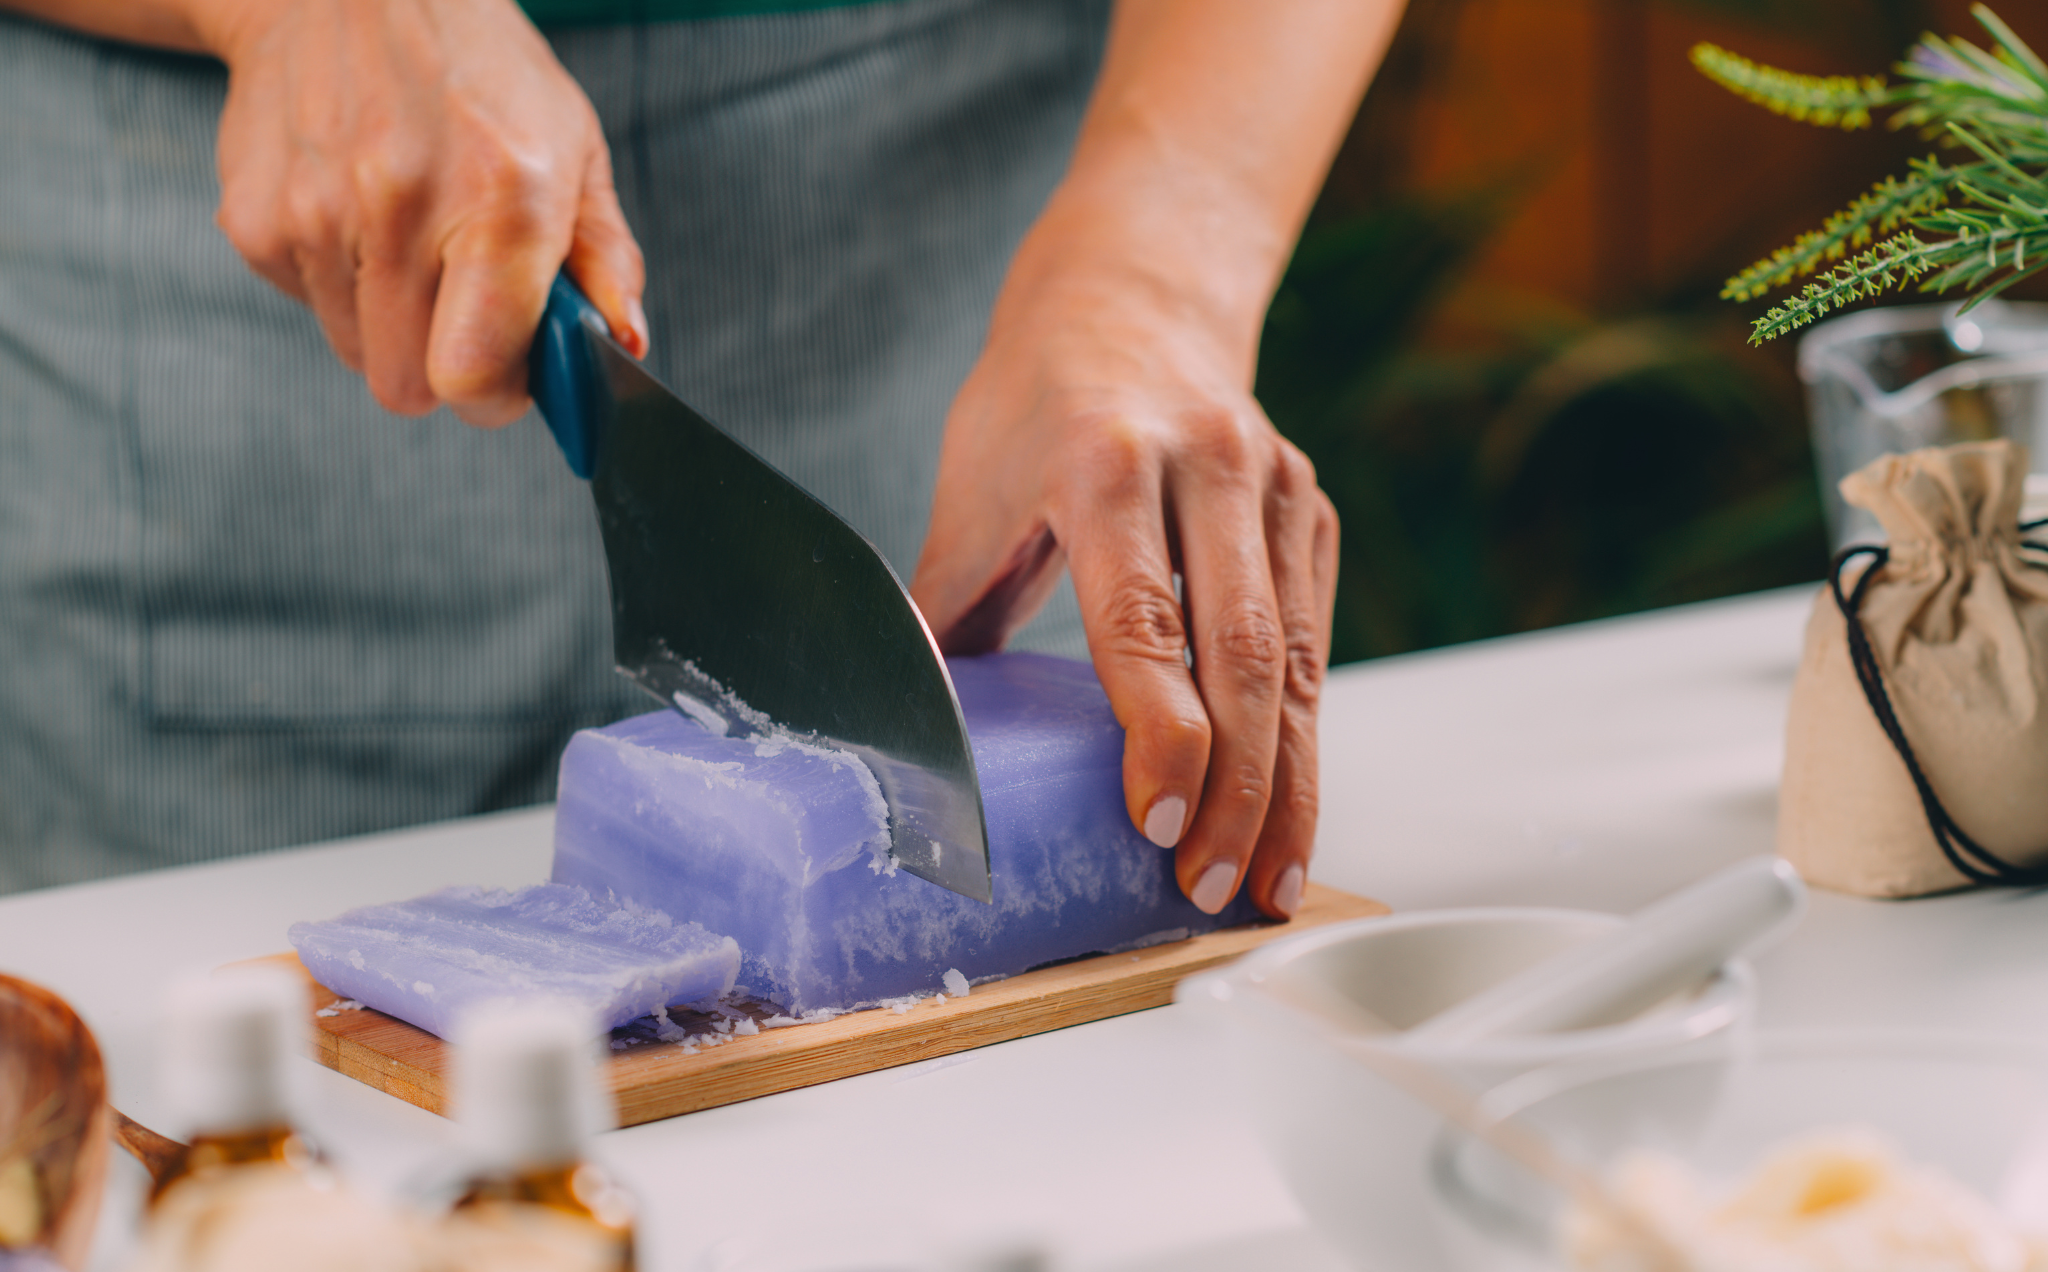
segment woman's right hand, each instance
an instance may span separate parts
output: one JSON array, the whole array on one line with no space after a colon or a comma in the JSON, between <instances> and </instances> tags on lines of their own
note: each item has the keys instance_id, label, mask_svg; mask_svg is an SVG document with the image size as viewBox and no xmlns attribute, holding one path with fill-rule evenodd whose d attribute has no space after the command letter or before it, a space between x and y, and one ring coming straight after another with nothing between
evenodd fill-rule
<instances>
[{"instance_id":1,"label":"woman's right hand","mask_svg":"<svg viewBox=\"0 0 2048 1272\"><path fill-rule=\"evenodd\" d=\"M218 223L256 272L313 309L340 359L365 375L376 399L390 410L417 415L445 403L472 424L507 424L526 408L525 357L554 275L565 262L622 343L638 356L646 349L642 258L617 201L606 144L594 108L511 0L239 0L224 5L210 42L231 70L217 153L223 193Z\"/></svg>"},{"instance_id":2,"label":"woman's right hand","mask_svg":"<svg viewBox=\"0 0 2048 1272\"><path fill-rule=\"evenodd\" d=\"M444 404L475 425L507 424L527 407L525 356L555 274L565 263L626 349L646 352L642 258L617 201L608 151L594 108L512 0L0 0L41 18L120 38L210 52L228 64L230 77L217 154L222 193L217 222L254 271L313 310L340 359L364 374L376 399L390 410L417 415Z\"/></svg>"}]
</instances>

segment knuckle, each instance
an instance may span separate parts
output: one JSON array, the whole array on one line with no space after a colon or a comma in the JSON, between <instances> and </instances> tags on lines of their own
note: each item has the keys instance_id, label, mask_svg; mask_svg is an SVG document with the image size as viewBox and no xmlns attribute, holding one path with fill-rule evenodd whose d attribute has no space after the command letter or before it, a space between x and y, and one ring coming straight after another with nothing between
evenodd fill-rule
<instances>
[{"instance_id":1,"label":"knuckle","mask_svg":"<svg viewBox=\"0 0 2048 1272\"><path fill-rule=\"evenodd\" d=\"M1269 821L1273 820L1275 814L1281 815L1298 834L1313 829L1319 814L1320 803L1318 786L1311 777L1297 776L1284 784L1269 812Z\"/></svg>"},{"instance_id":2,"label":"knuckle","mask_svg":"<svg viewBox=\"0 0 2048 1272\"><path fill-rule=\"evenodd\" d=\"M1225 792L1230 798L1249 804L1270 808L1273 792L1273 778L1270 770L1250 762L1239 762L1230 766Z\"/></svg>"},{"instance_id":3,"label":"knuckle","mask_svg":"<svg viewBox=\"0 0 2048 1272\"><path fill-rule=\"evenodd\" d=\"M417 416L432 410L436 403L429 392L409 375L372 372L368 378L373 396L383 408L395 414Z\"/></svg>"},{"instance_id":4,"label":"knuckle","mask_svg":"<svg viewBox=\"0 0 2048 1272\"><path fill-rule=\"evenodd\" d=\"M280 226L281 236L296 244L317 248L338 241L341 215L334 201L308 183L294 186L287 194Z\"/></svg>"},{"instance_id":5,"label":"knuckle","mask_svg":"<svg viewBox=\"0 0 2048 1272\"><path fill-rule=\"evenodd\" d=\"M432 166L422 148L394 133L367 146L358 154L352 166L354 193L366 219L378 223L407 216L424 202L432 177Z\"/></svg>"},{"instance_id":6,"label":"knuckle","mask_svg":"<svg viewBox=\"0 0 2048 1272\"><path fill-rule=\"evenodd\" d=\"M547 187L549 175L544 164L506 147L489 147L479 158L476 174L480 191L487 200L522 210Z\"/></svg>"},{"instance_id":7,"label":"knuckle","mask_svg":"<svg viewBox=\"0 0 2048 1272\"><path fill-rule=\"evenodd\" d=\"M1112 503L1144 493L1155 479L1157 445L1149 430L1124 414L1076 408L1066 411L1075 433L1074 463L1059 466L1052 479L1054 486L1079 501L1095 504Z\"/></svg>"},{"instance_id":8,"label":"knuckle","mask_svg":"<svg viewBox=\"0 0 2048 1272\"><path fill-rule=\"evenodd\" d=\"M1185 622L1179 605L1171 593L1147 580L1128 583L1113 590L1100 619L1109 648L1119 654L1157 660L1180 660L1187 643Z\"/></svg>"},{"instance_id":9,"label":"knuckle","mask_svg":"<svg viewBox=\"0 0 2048 1272\"><path fill-rule=\"evenodd\" d=\"M498 398L506 396L506 369L476 358L435 355L429 359L426 370L427 392L432 397L461 407L465 412L490 413Z\"/></svg>"},{"instance_id":10,"label":"knuckle","mask_svg":"<svg viewBox=\"0 0 2048 1272\"><path fill-rule=\"evenodd\" d=\"M1289 699L1312 711L1319 705L1327 674L1327 662L1322 641L1311 632L1292 635L1287 643L1285 685Z\"/></svg>"},{"instance_id":11,"label":"knuckle","mask_svg":"<svg viewBox=\"0 0 2048 1272\"><path fill-rule=\"evenodd\" d=\"M544 156L525 153L509 145L494 144L481 147L471 160L463 192L480 233L499 244L522 241L538 235L554 214L559 214L565 226L574 219L573 184L565 184ZM565 188L573 192L565 197Z\"/></svg>"},{"instance_id":12,"label":"knuckle","mask_svg":"<svg viewBox=\"0 0 2048 1272\"><path fill-rule=\"evenodd\" d=\"M1283 439L1279 439L1277 450L1278 456L1275 468L1275 484L1283 492L1291 494L1306 494L1311 491L1320 498L1321 492L1317 484L1317 473L1313 461L1297 447Z\"/></svg>"},{"instance_id":13,"label":"knuckle","mask_svg":"<svg viewBox=\"0 0 2048 1272\"><path fill-rule=\"evenodd\" d=\"M1260 602L1240 601L1228 607L1213 628L1207 642L1210 656L1226 664L1238 675L1249 680L1279 682L1284 675L1289 654L1288 641L1277 615L1266 605Z\"/></svg>"},{"instance_id":14,"label":"knuckle","mask_svg":"<svg viewBox=\"0 0 2048 1272\"><path fill-rule=\"evenodd\" d=\"M1186 443L1191 452L1209 465L1235 473L1249 473L1261 458L1259 434L1268 430L1257 429L1238 413L1220 405L1193 409L1183 416L1182 427Z\"/></svg>"},{"instance_id":15,"label":"knuckle","mask_svg":"<svg viewBox=\"0 0 2048 1272\"><path fill-rule=\"evenodd\" d=\"M1192 715L1178 714L1162 721L1153 722L1152 727L1155 733L1170 751L1190 755L1206 755L1213 741L1213 729L1207 717L1198 713Z\"/></svg>"},{"instance_id":16,"label":"knuckle","mask_svg":"<svg viewBox=\"0 0 2048 1272\"><path fill-rule=\"evenodd\" d=\"M216 222L231 246L250 263L260 268L281 266L290 263L289 244L279 218L247 200L227 200L222 203L216 215Z\"/></svg>"}]
</instances>

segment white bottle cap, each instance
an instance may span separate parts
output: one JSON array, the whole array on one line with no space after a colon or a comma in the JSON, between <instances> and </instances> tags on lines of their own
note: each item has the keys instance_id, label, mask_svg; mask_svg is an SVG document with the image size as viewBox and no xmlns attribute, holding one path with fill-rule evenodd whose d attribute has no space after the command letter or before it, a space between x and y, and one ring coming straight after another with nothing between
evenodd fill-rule
<instances>
[{"instance_id":1,"label":"white bottle cap","mask_svg":"<svg viewBox=\"0 0 2048 1272\"><path fill-rule=\"evenodd\" d=\"M178 981L169 996L163 1081L176 1120L188 1134L233 1134L290 1124L285 1082L285 1059L298 1053L309 998L302 982L281 968L234 968Z\"/></svg>"},{"instance_id":2,"label":"white bottle cap","mask_svg":"<svg viewBox=\"0 0 2048 1272\"><path fill-rule=\"evenodd\" d=\"M457 1045L456 1109L480 1169L487 1171L564 1166L581 1159L593 1135L615 1124L615 1108L599 1076L600 1054L596 1040L603 1031L583 1012L566 1004L543 1002L511 1007L487 1007L470 1014L454 1032Z\"/></svg>"}]
</instances>

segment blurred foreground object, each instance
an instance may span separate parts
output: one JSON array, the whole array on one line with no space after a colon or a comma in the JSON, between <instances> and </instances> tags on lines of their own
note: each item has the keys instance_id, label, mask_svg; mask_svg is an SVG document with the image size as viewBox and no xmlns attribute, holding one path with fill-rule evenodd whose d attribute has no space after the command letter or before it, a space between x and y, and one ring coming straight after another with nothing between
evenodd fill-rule
<instances>
[{"instance_id":1,"label":"blurred foreground object","mask_svg":"<svg viewBox=\"0 0 2048 1272\"><path fill-rule=\"evenodd\" d=\"M441 1225L442 1251L450 1272L522 1269L553 1272L626 1272L634 1266L634 1216L632 1199L584 1156L595 1133L615 1125L616 1113L598 1075L600 1025L575 1010L542 1002L525 1007L482 1009L460 1026L456 1102L473 1154L474 1177Z\"/></svg>"},{"instance_id":2,"label":"blurred foreground object","mask_svg":"<svg viewBox=\"0 0 2048 1272\"><path fill-rule=\"evenodd\" d=\"M1884 455L1955 443L2005 438L2025 446L2038 460L2048 460L2048 305L1993 301L1963 316L1953 305L1890 307L1834 318L1817 326L1799 342L1799 372L1807 390L1818 475L1834 548L1883 537L1872 513L1846 504L1837 490L1841 480ZM2048 481L2038 477L2029 480L2030 488Z\"/></svg>"},{"instance_id":3,"label":"blurred foreground object","mask_svg":"<svg viewBox=\"0 0 2048 1272\"><path fill-rule=\"evenodd\" d=\"M323 1172L311 1174L277 1162L255 1162L193 1176L169 1190L152 1210L140 1251L128 1272L265 1272L286 1267L302 1272L424 1272L438 1267L428 1233L403 1215L360 1198Z\"/></svg>"},{"instance_id":4,"label":"blurred foreground object","mask_svg":"<svg viewBox=\"0 0 2048 1272\"><path fill-rule=\"evenodd\" d=\"M0 1268L37 1268L48 1254L60 1267L84 1268L101 1199L111 1141L104 1071L95 1038L66 1002L39 986L0 974Z\"/></svg>"},{"instance_id":5,"label":"blurred foreground object","mask_svg":"<svg viewBox=\"0 0 2048 1272\"><path fill-rule=\"evenodd\" d=\"M1987 882L2035 886L2048 876L2048 598L2048 549L2024 540L2019 526L2026 448L2001 439L1883 457L1841 483L1846 500L1875 514L1889 535L1889 545L1852 548L1838 557L1835 578L1816 598L1791 702L1778 823L1778 849L1811 883L1859 895L1899 898Z\"/></svg>"},{"instance_id":6,"label":"blurred foreground object","mask_svg":"<svg viewBox=\"0 0 2048 1272\"><path fill-rule=\"evenodd\" d=\"M2048 65L1987 7L1978 3L1971 11L1994 39L1991 52L1960 39L1926 35L1895 68L1906 82L1893 84L1880 77L1816 77L1761 66L1712 44L1695 45L1691 58L1704 74L1739 95L1795 120L1851 130L1869 125L1873 111L1892 107L1891 127L1917 127L1962 161L1948 165L1938 154L1912 161L1905 177L1890 177L1790 245L1728 280L1721 295L1734 300L1752 300L1818 271L1818 278L1754 321L1752 344L1784 334L1856 301L1920 280L1922 291L1967 290L1963 313L2048 264ZM1914 229L1939 237L1922 240Z\"/></svg>"},{"instance_id":7,"label":"blurred foreground object","mask_svg":"<svg viewBox=\"0 0 2048 1272\"><path fill-rule=\"evenodd\" d=\"M318 1163L293 1129L288 1094L287 1061L304 1050L305 986L274 968L239 967L185 979L173 987L165 1011L167 1041L160 1078L189 1146L155 1175L149 1219L132 1272L247 1272L273 1268L414 1270L433 1266L427 1236L418 1224L354 1195Z\"/></svg>"},{"instance_id":8,"label":"blurred foreground object","mask_svg":"<svg viewBox=\"0 0 2048 1272\"><path fill-rule=\"evenodd\" d=\"M276 969L237 968L181 981L171 992L166 1018L167 1038L161 1081L190 1144L183 1157L158 1177L151 1193L152 1204L160 1201L183 1180L226 1169L262 1164L298 1169L309 1163L311 1154L293 1131L287 1106L284 1065L288 1057L304 1049L298 1036L305 1011L305 987Z\"/></svg>"}]
</instances>

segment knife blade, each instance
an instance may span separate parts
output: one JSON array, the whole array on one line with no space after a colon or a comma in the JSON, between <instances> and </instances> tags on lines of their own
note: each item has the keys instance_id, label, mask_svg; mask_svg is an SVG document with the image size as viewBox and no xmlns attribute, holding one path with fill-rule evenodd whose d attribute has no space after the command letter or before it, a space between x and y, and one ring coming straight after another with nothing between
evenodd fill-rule
<instances>
[{"instance_id":1,"label":"knife blade","mask_svg":"<svg viewBox=\"0 0 2048 1272\"><path fill-rule=\"evenodd\" d=\"M888 805L893 854L902 868L962 895L989 903L992 891L982 799L961 708L936 642L897 574L874 546L816 498L685 403L612 342L602 317L565 273L555 281L529 357L529 390L575 474L590 481L607 561L617 670L658 700L727 736L747 736L780 726L801 738L858 755L872 771Z\"/></svg>"}]
</instances>

